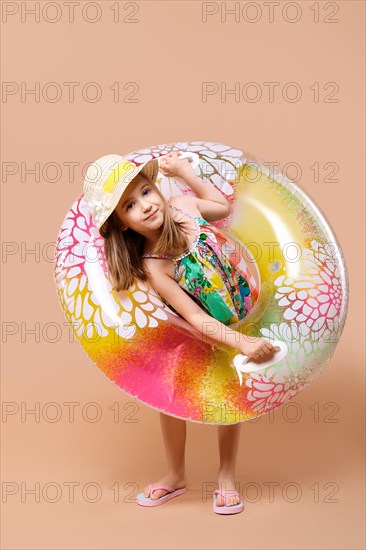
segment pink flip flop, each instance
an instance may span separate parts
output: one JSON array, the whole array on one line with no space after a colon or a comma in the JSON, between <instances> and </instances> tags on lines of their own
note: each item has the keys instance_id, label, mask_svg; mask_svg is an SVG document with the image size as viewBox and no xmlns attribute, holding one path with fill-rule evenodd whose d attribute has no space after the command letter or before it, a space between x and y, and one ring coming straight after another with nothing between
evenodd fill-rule
<instances>
[{"instance_id":1,"label":"pink flip flop","mask_svg":"<svg viewBox=\"0 0 366 550\"><path fill-rule=\"evenodd\" d=\"M229 506L226 505L226 497L231 496L238 496L240 499L240 496L238 492L234 490L222 492L218 490L215 490L213 497L214 502L213 507L214 512L221 514L235 514L243 511L244 505L242 501L235 505ZM220 506L216 505L217 495L220 495L224 500L225 505Z\"/></svg>"},{"instance_id":2,"label":"pink flip flop","mask_svg":"<svg viewBox=\"0 0 366 550\"><path fill-rule=\"evenodd\" d=\"M168 486L164 486L154 487L150 483L148 486L150 490L149 497L145 497L143 492L137 495L136 501L139 505L146 506L157 506L162 504L173 498L182 494L186 492L187 487L176 489ZM164 495L157 499L153 499L149 498L151 494L160 489L166 490L170 493Z\"/></svg>"}]
</instances>

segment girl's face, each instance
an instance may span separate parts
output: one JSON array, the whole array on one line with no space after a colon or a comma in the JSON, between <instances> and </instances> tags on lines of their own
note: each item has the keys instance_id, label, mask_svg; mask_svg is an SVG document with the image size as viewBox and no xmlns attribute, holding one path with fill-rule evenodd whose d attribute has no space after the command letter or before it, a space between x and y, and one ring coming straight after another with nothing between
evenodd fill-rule
<instances>
[{"instance_id":1,"label":"girl's face","mask_svg":"<svg viewBox=\"0 0 366 550\"><path fill-rule=\"evenodd\" d=\"M138 175L127 187L115 209L121 223L122 230L126 230L130 228L141 234L148 234L153 230L157 229L162 225L164 210L164 203L157 191L155 185L150 183L142 176Z\"/></svg>"}]
</instances>

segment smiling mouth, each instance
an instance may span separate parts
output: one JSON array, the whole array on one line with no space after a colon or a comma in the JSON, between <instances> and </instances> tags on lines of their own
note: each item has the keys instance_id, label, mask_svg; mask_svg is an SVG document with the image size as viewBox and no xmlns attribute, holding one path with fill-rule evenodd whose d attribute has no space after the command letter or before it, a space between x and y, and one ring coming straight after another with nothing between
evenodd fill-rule
<instances>
[{"instance_id":1,"label":"smiling mouth","mask_svg":"<svg viewBox=\"0 0 366 550\"><path fill-rule=\"evenodd\" d=\"M156 214L158 210L156 210L156 211L151 214L151 215L146 218L145 217L145 221L153 216L155 215L153 214Z\"/></svg>"}]
</instances>

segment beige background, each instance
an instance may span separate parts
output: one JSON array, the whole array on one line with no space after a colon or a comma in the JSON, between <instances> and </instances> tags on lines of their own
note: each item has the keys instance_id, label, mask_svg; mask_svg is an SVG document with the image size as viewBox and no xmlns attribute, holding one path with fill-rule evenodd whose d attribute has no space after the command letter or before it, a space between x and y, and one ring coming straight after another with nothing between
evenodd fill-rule
<instances>
[{"instance_id":1,"label":"beige background","mask_svg":"<svg viewBox=\"0 0 366 550\"><path fill-rule=\"evenodd\" d=\"M2 357L3 444L2 451L2 547L9 549L143 549L147 548L364 549L364 284L364 116L364 1L324 3L298 2L302 12L298 23L287 22L281 12L286 3L281 2L271 23L268 10L261 1L256 3L263 15L255 24L230 16L222 22L220 11L202 23L202 2L182 1L119 3L121 22L113 23L112 1L97 2L102 15L94 25L82 19L81 11L88 2L79 2L73 24L63 3L59 1L60 21L54 24L28 16L23 23L20 11L2 22L2 81L31 87L57 81L63 96L55 103L16 93L2 100L2 162L15 162L20 172L2 180L2 239L11 255L3 256L1 298L3 338ZM225 518L213 513L211 496L204 497L205 486L213 491L218 465L217 428L189 423L186 458L189 493L155 509L138 507L133 500L146 484L164 475L166 466L158 412L130 398L107 380L92 364L76 341L72 342L57 297L52 276L53 245L63 218L82 188L82 168L106 153L124 153L157 144L197 140L222 142L283 166L290 162L302 167L299 179L295 169L288 170L327 216L344 251L350 278L350 301L346 327L329 367L313 385L294 400L297 405L285 406L255 423L243 423L237 471L238 487L245 500L244 513ZM236 83L256 82L264 94L258 102L234 101L232 94L222 102L217 94L203 103L200 89L203 81L226 82L228 90ZM37 177L20 173L21 163L29 170L37 161L43 169L50 161L60 165L59 180L51 181L55 170ZM138 83L137 103L114 102L110 87L118 81L123 100L133 89L122 90L126 82ZM98 103L87 103L79 92L87 82L97 82L104 93ZM284 100L280 92L288 82L296 82L303 93L296 104ZM65 82L79 82L73 103L67 100ZM336 182L326 181L333 168L323 168L329 162L339 165ZM279 82L272 103L265 82ZM89 405L96 402L102 415L96 422L89 421L95 411ZM74 422L69 420L67 402L76 402ZM74 178L69 177L66 163L77 162ZM87 483L97 483L101 493L98 502L91 502L97 493ZM69 496L69 483L77 483L74 501ZM319 162L320 176L316 182L311 167ZM337 85L336 102L324 102ZM314 101L314 83L319 83L319 102ZM314 3L319 8L319 23L314 21ZM39 415L21 413L21 409L38 410ZM38 323L37 336L26 333ZM39 487L39 497L26 491ZM114 421L116 406L120 413L119 421ZM273 499L268 488L276 483ZM21 3L10 3L21 11ZM297 423L288 420L299 414Z\"/></svg>"}]
</instances>

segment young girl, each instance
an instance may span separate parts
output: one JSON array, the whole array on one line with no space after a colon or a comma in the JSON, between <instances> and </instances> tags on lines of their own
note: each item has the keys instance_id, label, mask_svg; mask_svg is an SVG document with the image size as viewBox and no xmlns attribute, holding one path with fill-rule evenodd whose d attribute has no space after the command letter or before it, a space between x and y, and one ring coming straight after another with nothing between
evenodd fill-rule
<instances>
[{"instance_id":1,"label":"young girl","mask_svg":"<svg viewBox=\"0 0 366 550\"><path fill-rule=\"evenodd\" d=\"M95 162L88 170L84 184L85 199L89 202L98 231L105 238L104 249L111 284L116 291L126 290L134 283L135 277L148 282L166 304L204 335L205 327L215 325L216 330L208 335L211 339L228 345L257 361L266 360L274 351L272 344L266 340L226 330L225 326L243 318L251 309L251 288L241 272L229 260L218 244L228 239L209 222L226 217L230 212L230 205L222 194L209 181L203 182L194 172L188 160L179 158L181 153L172 152L159 159L160 163L155 159L139 166L117 155L108 155ZM169 471L159 479L145 487L144 492L138 495L137 502L145 506L158 505L186 491L185 461L186 421L161 413L160 418ZM218 474L219 489L214 494L216 513L235 513L243 511L243 504L235 487L235 470L241 423L231 425L217 425L220 459ZM158 169L165 175L182 177L197 196L172 197L167 201L155 185Z\"/></svg>"}]
</instances>

